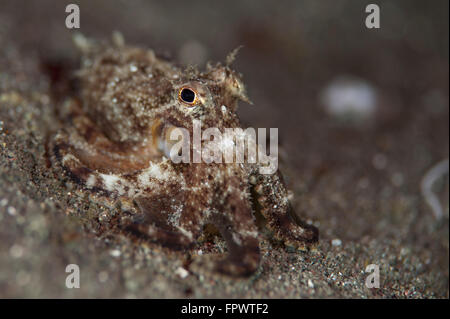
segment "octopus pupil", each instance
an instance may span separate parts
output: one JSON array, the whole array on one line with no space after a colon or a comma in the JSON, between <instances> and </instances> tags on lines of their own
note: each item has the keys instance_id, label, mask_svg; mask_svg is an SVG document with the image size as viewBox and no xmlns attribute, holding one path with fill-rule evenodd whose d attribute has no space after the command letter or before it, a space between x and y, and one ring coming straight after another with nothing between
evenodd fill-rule
<instances>
[{"instance_id":1,"label":"octopus pupil","mask_svg":"<svg viewBox=\"0 0 450 319\"><path fill-rule=\"evenodd\" d=\"M180 95L182 100L187 103L193 103L195 100L195 92L190 89L184 89L181 91L181 95Z\"/></svg>"}]
</instances>

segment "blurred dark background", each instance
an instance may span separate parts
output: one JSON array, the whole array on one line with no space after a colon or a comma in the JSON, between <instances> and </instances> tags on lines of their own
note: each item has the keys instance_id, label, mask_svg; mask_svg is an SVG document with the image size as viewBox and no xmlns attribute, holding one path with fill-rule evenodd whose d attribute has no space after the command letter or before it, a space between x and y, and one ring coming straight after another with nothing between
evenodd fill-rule
<instances>
[{"instance_id":1,"label":"blurred dark background","mask_svg":"<svg viewBox=\"0 0 450 319\"><path fill-rule=\"evenodd\" d=\"M420 184L424 175L433 165L449 156L449 4L447 0L422 1L356 1L352 0L294 1L94 1L0 1L0 29L4 37L14 42L21 52L37 57L44 65L51 63L75 66L78 57L71 40L74 31L65 27L65 6L70 3L78 3L81 11L81 32L90 37L109 38L114 30L120 31L128 43L152 48L159 54L182 64L196 63L201 69L207 61L224 61L227 54L239 45L243 46L233 66L243 74L253 106L241 104L239 112L243 122L254 127L278 127L282 149L280 166L295 196L295 206L298 213L319 226L323 243L336 238L360 243L390 240L394 246L407 245L418 251L432 251L428 257L439 271L440 293L448 296L448 182L437 190L445 211L443 224L437 223L420 192ZM381 29L367 29L364 22L367 15L365 8L371 2L380 6Z\"/></svg>"}]
</instances>

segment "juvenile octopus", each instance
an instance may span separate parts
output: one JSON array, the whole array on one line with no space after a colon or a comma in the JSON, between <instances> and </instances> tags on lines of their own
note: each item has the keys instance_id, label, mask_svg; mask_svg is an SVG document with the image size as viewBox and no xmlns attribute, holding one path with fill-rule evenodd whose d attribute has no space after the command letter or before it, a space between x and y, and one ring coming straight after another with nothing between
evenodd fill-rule
<instances>
[{"instance_id":1,"label":"juvenile octopus","mask_svg":"<svg viewBox=\"0 0 450 319\"><path fill-rule=\"evenodd\" d=\"M77 94L65 102L69 110L62 120L63 128L51 137L48 146L52 162L62 167L64 172L86 192L105 196L112 200L127 203L136 210L128 222L121 226L121 232L176 250L191 250L207 229L215 229L225 240L228 253L224 259L214 263L216 271L233 276L249 276L257 270L261 258L259 244L262 232L258 224L261 219L272 239L301 250L309 249L318 242L318 232L316 228L300 221L290 205L286 188L279 172L269 175L260 173L258 163L173 163L168 155L168 131L178 127L193 131L193 120L201 121L202 128L216 127L220 129L241 127L236 111L239 101L248 101L240 74L230 68L232 56L223 64L208 65L205 71L200 72L192 68L184 70L156 56L153 51L126 45L121 37L117 35L112 41L98 42L78 35L75 42L81 51L81 68L75 73L79 88Z\"/></svg>"}]
</instances>

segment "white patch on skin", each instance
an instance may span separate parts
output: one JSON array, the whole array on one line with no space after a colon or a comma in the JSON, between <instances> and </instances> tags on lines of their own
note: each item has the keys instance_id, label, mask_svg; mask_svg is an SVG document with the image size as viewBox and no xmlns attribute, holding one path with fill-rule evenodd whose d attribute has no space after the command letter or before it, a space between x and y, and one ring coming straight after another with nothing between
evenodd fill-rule
<instances>
[{"instance_id":1,"label":"white patch on skin","mask_svg":"<svg viewBox=\"0 0 450 319\"><path fill-rule=\"evenodd\" d=\"M227 107L224 105L222 105L221 108L222 112L225 113L227 112Z\"/></svg>"},{"instance_id":2,"label":"white patch on skin","mask_svg":"<svg viewBox=\"0 0 450 319\"><path fill-rule=\"evenodd\" d=\"M241 231L242 235L246 236L247 238L247 236L255 238L257 238L259 234L258 233L257 231L242 231L242 233Z\"/></svg>"},{"instance_id":3,"label":"white patch on skin","mask_svg":"<svg viewBox=\"0 0 450 319\"><path fill-rule=\"evenodd\" d=\"M65 165L66 165L66 162L71 161L73 161L77 163L80 163L78 158L71 154L68 154L64 155L64 156L62 160L62 164Z\"/></svg>"},{"instance_id":4,"label":"white patch on skin","mask_svg":"<svg viewBox=\"0 0 450 319\"><path fill-rule=\"evenodd\" d=\"M181 205L175 206L177 205L173 205L171 206L172 212L168 218L168 222L173 226L175 227L179 227L181 215L183 208L183 206Z\"/></svg>"},{"instance_id":5,"label":"white patch on skin","mask_svg":"<svg viewBox=\"0 0 450 319\"><path fill-rule=\"evenodd\" d=\"M176 227L180 232L191 240L193 239L193 236L191 232L184 229L185 228L180 227Z\"/></svg>"},{"instance_id":6,"label":"white patch on skin","mask_svg":"<svg viewBox=\"0 0 450 319\"><path fill-rule=\"evenodd\" d=\"M108 190L112 190L119 179L119 177L115 175L100 174L100 175L102 178L105 186Z\"/></svg>"},{"instance_id":7,"label":"white patch on skin","mask_svg":"<svg viewBox=\"0 0 450 319\"><path fill-rule=\"evenodd\" d=\"M233 233L232 236L234 242L239 246L243 245L242 244L242 242L238 235L235 233Z\"/></svg>"},{"instance_id":8,"label":"white patch on skin","mask_svg":"<svg viewBox=\"0 0 450 319\"><path fill-rule=\"evenodd\" d=\"M204 210L203 213L203 218L208 220L211 216L213 212L214 211L210 211L212 210L208 208Z\"/></svg>"},{"instance_id":9,"label":"white patch on skin","mask_svg":"<svg viewBox=\"0 0 450 319\"><path fill-rule=\"evenodd\" d=\"M155 231L153 227L151 226L149 226L148 229L147 233L150 237L151 236L155 235Z\"/></svg>"},{"instance_id":10,"label":"white patch on skin","mask_svg":"<svg viewBox=\"0 0 450 319\"><path fill-rule=\"evenodd\" d=\"M97 181L97 177L93 174L91 174L88 178L86 182L87 187L90 188L94 187L95 186Z\"/></svg>"},{"instance_id":11,"label":"white patch on skin","mask_svg":"<svg viewBox=\"0 0 450 319\"><path fill-rule=\"evenodd\" d=\"M123 180L120 177L116 175L100 174L100 177L103 179L103 183L105 187L108 191L116 191L119 195L123 195L125 193L124 188L125 187L117 182L121 181L123 184Z\"/></svg>"},{"instance_id":12,"label":"white patch on skin","mask_svg":"<svg viewBox=\"0 0 450 319\"><path fill-rule=\"evenodd\" d=\"M166 170L161 170L160 166L157 164L150 163L150 166L142 171L138 176L138 182L142 185L149 185L151 179L155 179L159 181L166 181L170 179L170 173Z\"/></svg>"}]
</instances>

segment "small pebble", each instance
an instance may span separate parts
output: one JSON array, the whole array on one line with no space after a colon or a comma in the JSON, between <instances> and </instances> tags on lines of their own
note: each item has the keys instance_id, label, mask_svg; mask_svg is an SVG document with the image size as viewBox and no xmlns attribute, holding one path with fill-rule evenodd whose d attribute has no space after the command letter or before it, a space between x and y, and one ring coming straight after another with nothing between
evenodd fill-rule
<instances>
[{"instance_id":1,"label":"small pebble","mask_svg":"<svg viewBox=\"0 0 450 319\"><path fill-rule=\"evenodd\" d=\"M99 282L103 283L107 281L109 276L107 272L106 271L102 271L98 274L98 278Z\"/></svg>"},{"instance_id":2,"label":"small pebble","mask_svg":"<svg viewBox=\"0 0 450 319\"><path fill-rule=\"evenodd\" d=\"M23 256L23 251L24 251L23 247L17 244L15 244L11 246L9 251L11 256L11 257L15 258L19 258Z\"/></svg>"},{"instance_id":3,"label":"small pebble","mask_svg":"<svg viewBox=\"0 0 450 319\"><path fill-rule=\"evenodd\" d=\"M7 210L8 214L12 216L15 216L17 211L16 210L14 207L10 206L9 206Z\"/></svg>"},{"instance_id":4,"label":"small pebble","mask_svg":"<svg viewBox=\"0 0 450 319\"><path fill-rule=\"evenodd\" d=\"M394 173L392 176L391 180L394 186L398 187L402 186L404 182L404 178L402 174L400 173Z\"/></svg>"},{"instance_id":5,"label":"small pebble","mask_svg":"<svg viewBox=\"0 0 450 319\"><path fill-rule=\"evenodd\" d=\"M117 249L112 250L110 251L110 255L114 257L119 257L121 255L121 251Z\"/></svg>"},{"instance_id":6,"label":"small pebble","mask_svg":"<svg viewBox=\"0 0 450 319\"><path fill-rule=\"evenodd\" d=\"M387 165L387 157L383 154L379 153L374 156L372 161L373 165L376 169L381 170L385 169Z\"/></svg>"},{"instance_id":7,"label":"small pebble","mask_svg":"<svg viewBox=\"0 0 450 319\"><path fill-rule=\"evenodd\" d=\"M22 286L26 286L30 282L31 278L31 274L23 270L21 270L17 273L16 278L16 280L18 285L24 287Z\"/></svg>"},{"instance_id":8,"label":"small pebble","mask_svg":"<svg viewBox=\"0 0 450 319\"><path fill-rule=\"evenodd\" d=\"M338 247L336 246L340 246L342 245L342 241L341 240L336 238L337 239L333 239L332 242L331 242L333 246Z\"/></svg>"},{"instance_id":9,"label":"small pebble","mask_svg":"<svg viewBox=\"0 0 450 319\"><path fill-rule=\"evenodd\" d=\"M8 199L4 198L5 199L0 200L0 205L1 207L5 207L8 203Z\"/></svg>"},{"instance_id":10,"label":"small pebble","mask_svg":"<svg viewBox=\"0 0 450 319\"><path fill-rule=\"evenodd\" d=\"M352 119L357 122L372 118L376 110L377 102L377 96L375 88L369 83L363 80L351 77L343 76L335 79L327 86L323 90L320 97L326 112L330 115L336 118L347 118Z\"/></svg>"},{"instance_id":11,"label":"small pebble","mask_svg":"<svg viewBox=\"0 0 450 319\"><path fill-rule=\"evenodd\" d=\"M175 272L179 277L183 279L187 277L189 274L189 272L185 269L181 267L178 267L176 271Z\"/></svg>"}]
</instances>

